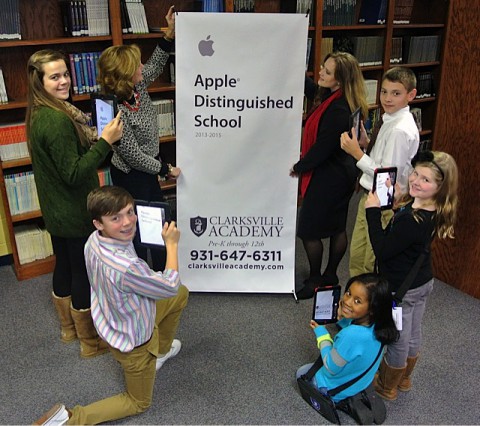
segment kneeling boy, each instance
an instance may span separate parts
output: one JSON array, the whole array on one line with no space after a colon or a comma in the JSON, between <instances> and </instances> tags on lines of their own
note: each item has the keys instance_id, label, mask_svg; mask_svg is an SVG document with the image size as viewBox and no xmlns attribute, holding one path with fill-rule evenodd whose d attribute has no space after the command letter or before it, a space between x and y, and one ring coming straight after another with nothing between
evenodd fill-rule
<instances>
[{"instance_id":1,"label":"kneeling boy","mask_svg":"<svg viewBox=\"0 0 480 426\"><path fill-rule=\"evenodd\" d=\"M162 232L167 252L166 267L164 273L152 271L147 263L136 255L132 241L135 235L137 218L134 209L134 199L123 187L105 186L94 190L88 195L87 206L97 230L89 238L85 246L85 257L91 288L91 310L94 324L100 337L109 344L111 353L123 368L127 392L84 406L76 406L68 412L68 424L97 424L144 412L151 404L156 372L166 360L173 357L180 351L181 342L174 338L182 312L188 301L188 289L180 283L178 268L178 243L180 234L174 221L164 225Z\"/></svg>"}]
</instances>

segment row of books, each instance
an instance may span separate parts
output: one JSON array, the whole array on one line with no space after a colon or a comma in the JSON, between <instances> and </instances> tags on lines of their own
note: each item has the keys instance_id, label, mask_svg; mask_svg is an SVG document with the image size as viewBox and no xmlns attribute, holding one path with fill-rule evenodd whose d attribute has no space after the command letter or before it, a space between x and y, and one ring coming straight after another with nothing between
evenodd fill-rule
<instances>
[{"instance_id":1,"label":"row of books","mask_svg":"<svg viewBox=\"0 0 480 426\"><path fill-rule=\"evenodd\" d=\"M417 79L417 91L416 98L419 99L433 97L437 96L436 95L434 80L433 74L430 72L421 72L416 75Z\"/></svg>"},{"instance_id":2,"label":"row of books","mask_svg":"<svg viewBox=\"0 0 480 426\"><path fill-rule=\"evenodd\" d=\"M19 8L19 0L0 0L0 40L10 40L21 39L20 15Z\"/></svg>"},{"instance_id":3,"label":"row of books","mask_svg":"<svg viewBox=\"0 0 480 426\"><path fill-rule=\"evenodd\" d=\"M416 124L419 131L420 133L422 130L422 111L421 109L417 107L414 107L409 109L414 118Z\"/></svg>"},{"instance_id":4,"label":"row of books","mask_svg":"<svg viewBox=\"0 0 480 426\"><path fill-rule=\"evenodd\" d=\"M356 58L361 66L374 66L381 65L383 61L383 54L384 36L368 36L366 37L352 37L353 49L352 53Z\"/></svg>"},{"instance_id":5,"label":"row of books","mask_svg":"<svg viewBox=\"0 0 480 426\"><path fill-rule=\"evenodd\" d=\"M395 0L394 14L393 23L396 24L410 24L414 4L414 0Z\"/></svg>"},{"instance_id":6,"label":"row of books","mask_svg":"<svg viewBox=\"0 0 480 426\"><path fill-rule=\"evenodd\" d=\"M64 31L65 35L77 37L80 36L95 36L110 35L108 0L61 0L60 4L62 15Z\"/></svg>"},{"instance_id":7,"label":"row of books","mask_svg":"<svg viewBox=\"0 0 480 426\"><path fill-rule=\"evenodd\" d=\"M6 191L11 215L16 215L39 210L40 208L37 191L34 179L33 171L20 172L22 173L6 174L4 177Z\"/></svg>"},{"instance_id":8,"label":"row of books","mask_svg":"<svg viewBox=\"0 0 480 426\"><path fill-rule=\"evenodd\" d=\"M222 0L197 0L198 6L197 4L197 8L203 12L223 12L225 11L224 6L224 1Z\"/></svg>"},{"instance_id":9,"label":"row of books","mask_svg":"<svg viewBox=\"0 0 480 426\"><path fill-rule=\"evenodd\" d=\"M423 139L425 140L420 140L418 151L420 152L429 150L428 151L432 150L432 140L430 139Z\"/></svg>"},{"instance_id":10,"label":"row of books","mask_svg":"<svg viewBox=\"0 0 480 426\"><path fill-rule=\"evenodd\" d=\"M413 36L393 37L390 62L391 64L412 63L433 62L438 61L438 54L441 42L441 37L438 35L430 35L426 36Z\"/></svg>"},{"instance_id":11,"label":"row of books","mask_svg":"<svg viewBox=\"0 0 480 426\"><path fill-rule=\"evenodd\" d=\"M0 161L6 161L29 157L29 154L27 146L26 128L25 123L18 123L14 124L4 125L0 126Z\"/></svg>"},{"instance_id":12,"label":"row of books","mask_svg":"<svg viewBox=\"0 0 480 426\"><path fill-rule=\"evenodd\" d=\"M0 68L0 104L7 103L8 103L8 97L5 83L3 71L1 67Z\"/></svg>"},{"instance_id":13,"label":"row of books","mask_svg":"<svg viewBox=\"0 0 480 426\"><path fill-rule=\"evenodd\" d=\"M382 112L380 107L377 108L369 110L368 116L364 121L364 126L368 136L370 137L373 129L378 121L381 117Z\"/></svg>"},{"instance_id":14,"label":"row of books","mask_svg":"<svg viewBox=\"0 0 480 426\"><path fill-rule=\"evenodd\" d=\"M386 14L387 10L388 0L362 0L361 6L360 10L358 23L368 25L385 24L386 20Z\"/></svg>"},{"instance_id":15,"label":"row of books","mask_svg":"<svg viewBox=\"0 0 480 426\"><path fill-rule=\"evenodd\" d=\"M96 92L100 90L100 86L97 81L98 72L97 65L101 52L87 52L83 53L70 53L69 56L72 85L73 93L78 95L80 94Z\"/></svg>"},{"instance_id":16,"label":"row of books","mask_svg":"<svg viewBox=\"0 0 480 426\"><path fill-rule=\"evenodd\" d=\"M15 238L20 264L24 264L43 259L53 255L53 248L50 235L46 229L42 229L36 224L27 224L16 226L14 229Z\"/></svg>"},{"instance_id":17,"label":"row of books","mask_svg":"<svg viewBox=\"0 0 480 426\"><path fill-rule=\"evenodd\" d=\"M324 26L352 25L355 23L355 12L356 4L357 0L324 0L323 7L323 15L322 22Z\"/></svg>"},{"instance_id":18,"label":"row of books","mask_svg":"<svg viewBox=\"0 0 480 426\"><path fill-rule=\"evenodd\" d=\"M376 104L378 85L378 80L374 79L364 79L367 96L367 104L371 105Z\"/></svg>"},{"instance_id":19,"label":"row of books","mask_svg":"<svg viewBox=\"0 0 480 426\"><path fill-rule=\"evenodd\" d=\"M306 65L305 70L308 70L310 62L311 54L312 43L313 39L310 37L308 37L307 40L306 60Z\"/></svg>"},{"instance_id":20,"label":"row of books","mask_svg":"<svg viewBox=\"0 0 480 426\"><path fill-rule=\"evenodd\" d=\"M109 167L105 167L97 171L98 175L99 181L100 186L104 186L113 185L113 184Z\"/></svg>"},{"instance_id":21,"label":"row of books","mask_svg":"<svg viewBox=\"0 0 480 426\"><path fill-rule=\"evenodd\" d=\"M315 16L312 9L312 0L297 0L296 7L296 13L304 14L307 15L308 13L309 20L309 24L310 26L314 26Z\"/></svg>"},{"instance_id":22,"label":"row of books","mask_svg":"<svg viewBox=\"0 0 480 426\"><path fill-rule=\"evenodd\" d=\"M153 100L152 103L156 110L157 114L157 119L159 130L159 137L170 136L175 135L175 128L174 105L174 101L171 99L161 99L157 100Z\"/></svg>"},{"instance_id":23,"label":"row of books","mask_svg":"<svg viewBox=\"0 0 480 426\"><path fill-rule=\"evenodd\" d=\"M438 55L441 38L439 35L429 35L427 36L418 36L404 37L404 51L408 52L407 59L407 63L412 63L433 62L438 61Z\"/></svg>"},{"instance_id":24,"label":"row of books","mask_svg":"<svg viewBox=\"0 0 480 426\"><path fill-rule=\"evenodd\" d=\"M150 33L145 10L143 2L140 0L121 0L120 7L121 5L121 12L122 32L126 34L130 33L137 34L145 34Z\"/></svg>"},{"instance_id":25,"label":"row of books","mask_svg":"<svg viewBox=\"0 0 480 426\"><path fill-rule=\"evenodd\" d=\"M236 13L253 13L255 10L255 0L234 0L233 7L233 11Z\"/></svg>"}]
</instances>

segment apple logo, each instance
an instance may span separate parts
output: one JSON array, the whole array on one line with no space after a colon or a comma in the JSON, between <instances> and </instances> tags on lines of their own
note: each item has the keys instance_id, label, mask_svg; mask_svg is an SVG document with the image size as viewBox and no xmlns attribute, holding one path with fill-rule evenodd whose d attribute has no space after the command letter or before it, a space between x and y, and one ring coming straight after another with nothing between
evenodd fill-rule
<instances>
[{"instance_id":1,"label":"apple logo","mask_svg":"<svg viewBox=\"0 0 480 426\"><path fill-rule=\"evenodd\" d=\"M210 35L205 39L207 40L202 40L199 42L198 47L199 51L202 56L212 56L214 52L212 45L213 45L214 41L210 39Z\"/></svg>"}]
</instances>

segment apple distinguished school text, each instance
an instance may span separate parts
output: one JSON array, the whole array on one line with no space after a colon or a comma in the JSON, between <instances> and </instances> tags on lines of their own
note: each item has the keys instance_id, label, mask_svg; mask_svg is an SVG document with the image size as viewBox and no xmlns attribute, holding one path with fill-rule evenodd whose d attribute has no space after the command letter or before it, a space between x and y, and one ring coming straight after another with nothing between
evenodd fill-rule
<instances>
[{"instance_id":1,"label":"apple distinguished school text","mask_svg":"<svg viewBox=\"0 0 480 426\"><path fill-rule=\"evenodd\" d=\"M227 109L233 109L238 112L255 109L293 109L293 96L287 99L275 99L269 96L263 97L258 96L249 99L241 98L228 97L224 95L214 93L206 94L195 94L194 103L195 108L217 108L222 110ZM222 77L207 77L197 74L194 84L195 89L202 88L206 91L217 92L226 88L233 89L238 89L239 78L230 77L226 74ZM225 118L219 117L212 113L207 117L200 114L194 115L195 127L216 128L242 128L242 114L235 118Z\"/></svg>"}]
</instances>

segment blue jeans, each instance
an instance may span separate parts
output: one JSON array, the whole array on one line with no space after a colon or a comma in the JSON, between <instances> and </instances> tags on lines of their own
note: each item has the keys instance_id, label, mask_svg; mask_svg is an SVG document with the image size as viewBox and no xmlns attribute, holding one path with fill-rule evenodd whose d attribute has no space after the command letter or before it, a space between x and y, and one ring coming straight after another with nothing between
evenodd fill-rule
<instances>
[{"instance_id":1,"label":"blue jeans","mask_svg":"<svg viewBox=\"0 0 480 426\"><path fill-rule=\"evenodd\" d=\"M402 302L402 329L399 340L392 344L388 345L385 358L388 365L395 368L402 368L406 366L407 357L415 357L419 352L422 341L422 332L421 325L426 306L427 299L433 289L433 279L425 284L417 288L407 291Z\"/></svg>"},{"instance_id":2,"label":"blue jeans","mask_svg":"<svg viewBox=\"0 0 480 426\"><path fill-rule=\"evenodd\" d=\"M296 375L296 379L300 378L302 375L306 374L313 365L315 363L309 363L302 366L297 370ZM318 388L317 383L315 377L313 377L311 381L312 385Z\"/></svg>"}]
</instances>

